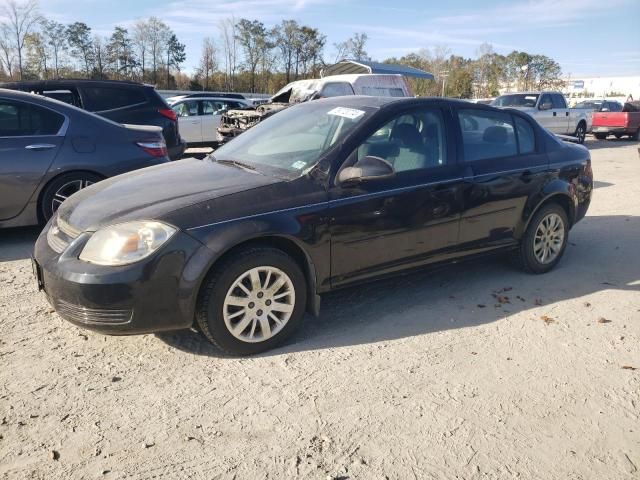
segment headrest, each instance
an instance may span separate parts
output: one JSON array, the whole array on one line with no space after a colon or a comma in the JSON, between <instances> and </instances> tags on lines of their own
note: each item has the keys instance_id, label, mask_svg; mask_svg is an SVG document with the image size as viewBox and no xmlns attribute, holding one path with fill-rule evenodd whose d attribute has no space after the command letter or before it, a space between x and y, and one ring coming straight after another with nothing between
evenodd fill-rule
<instances>
[{"instance_id":1,"label":"headrest","mask_svg":"<svg viewBox=\"0 0 640 480\"><path fill-rule=\"evenodd\" d=\"M483 140L488 143L499 144L506 144L508 139L508 132L506 128L501 126L491 126L486 129L483 135Z\"/></svg>"}]
</instances>

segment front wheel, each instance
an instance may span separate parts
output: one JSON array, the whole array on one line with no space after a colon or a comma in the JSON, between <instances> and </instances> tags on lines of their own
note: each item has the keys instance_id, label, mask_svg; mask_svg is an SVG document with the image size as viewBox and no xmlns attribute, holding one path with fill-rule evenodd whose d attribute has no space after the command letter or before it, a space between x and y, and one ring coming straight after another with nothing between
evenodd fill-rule
<instances>
[{"instance_id":1,"label":"front wheel","mask_svg":"<svg viewBox=\"0 0 640 480\"><path fill-rule=\"evenodd\" d=\"M585 140L586 136L586 125L582 122L580 122L577 127L574 135L577 139L579 144L583 144Z\"/></svg>"},{"instance_id":2,"label":"front wheel","mask_svg":"<svg viewBox=\"0 0 640 480\"><path fill-rule=\"evenodd\" d=\"M594 137L598 140L605 140L607 138L607 134L605 133L594 133Z\"/></svg>"},{"instance_id":3,"label":"front wheel","mask_svg":"<svg viewBox=\"0 0 640 480\"><path fill-rule=\"evenodd\" d=\"M103 179L97 175L87 172L71 172L73 173L64 174L54 179L43 191L40 202L39 209L41 220L48 221L51 217L68 197L92 184Z\"/></svg>"},{"instance_id":4,"label":"front wheel","mask_svg":"<svg viewBox=\"0 0 640 480\"><path fill-rule=\"evenodd\" d=\"M273 348L287 339L300 324L304 315L307 294L305 277L299 266L289 255L278 249L263 247L242 250L225 261L217 267L205 282L199 296L196 320L203 334L214 344L226 353L234 355L247 355L256 354Z\"/></svg>"},{"instance_id":5,"label":"front wheel","mask_svg":"<svg viewBox=\"0 0 640 480\"><path fill-rule=\"evenodd\" d=\"M532 219L521 241L520 245L513 255L514 260L518 266L530 273L540 274L548 272L555 267L560 260L565 250L568 238L569 226L567 215L564 209L555 202L542 206Z\"/></svg>"}]
</instances>

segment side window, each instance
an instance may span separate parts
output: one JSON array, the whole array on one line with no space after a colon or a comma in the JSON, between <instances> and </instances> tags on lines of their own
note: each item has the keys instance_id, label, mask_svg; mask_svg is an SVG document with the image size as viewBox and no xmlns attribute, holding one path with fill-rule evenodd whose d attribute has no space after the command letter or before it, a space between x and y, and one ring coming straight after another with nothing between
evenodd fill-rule
<instances>
[{"instance_id":1,"label":"side window","mask_svg":"<svg viewBox=\"0 0 640 480\"><path fill-rule=\"evenodd\" d=\"M354 95L354 91L350 84L343 82L337 82L335 83L329 83L324 86L320 95L322 97L332 97L339 96Z\"/></svg>"},{"instance_id":2,"label":"side window","mask_svg":"<svg viewBox=\"0 0 640 480\"><path fill-rule=\"evenodd\" d=\"M64 116L47 109L24 103L0 100L0 136L5 137L34 136L56 135L60 130L64 122Z\"/></svg>"},{"instance_id":3,"label":"side window","mask_svg":"<svg viewBox=\"0 0 640 480\"><path fill-rule=\"evenodd\" d=\"M85 87L83 91L87 105L86 109L93 112L115 109L146 102L146 98L142 90L138 89L124 88L96 87Z\"/></svg>"},{"instance_id":4,"label":"side window","mask_svg":"<svg viewBox=\"0 0 640 480\"><path fill-rule=\"evenodd\" d=\"M458 111L458 118L462 132L465 161L472 161L517 155L517 147L511 115L507 113L470 109L463 109Z\"/></svg>"},{"instance_id":5,"label":"side window","mask_svg":"<svg viewBox=\"0 0 640 480\"><path fill-rule=\"evenodd\" d=\"M622 106L620 103L616 102L610 102L609 105L610 111L613 112L621 112L622 110Z\"/></svg>"},{"instance_id":6,"label":"side window","mask_svg":"<svg viewBox=\"0 0 640 480\"><path fill-rule=\"evenodd\" d=\"M566 103L562 95L558 94L551 94L553 107L555 109L562 109L566 108Z\"/></svg>"},{"instance_id":7,"label":"side window","mask_svg":"<svg viewBox=\"0 0 640 480\"><path fill-rule=\"evenodd\" d=\"M175 105L172 107L173 109L179 117L198 116L198 101L186 101Z\"/></svg>"},{"instance_id":8,"label":"side window","mask_svg":"<svg viewBox=\"0 0 640 480\"><path fill-rule=\"evenodd\" d=\"M548 103L552 105L553 107L553 103L550 95L548 94L544 94L541 98L539 104L539 106L541 106Z\"/></svg>"},{"instance_id":9,"label":"side window","mask_svg":"<svg viewBox=\"0 0 640 480\"><path fill-rule=\"evenodd\" d=\"M382 158L389 162L397 172L402 172L437 167L447 163L445 129L442 114L439 110L417 110L410 113L400 115L384 125L375 132L357 149L355 161L367 156L374 156Z\"/></svg>"},{"instance_id":10,"label":"side window","mask_svg":"<svg viewBox=\"0 0 640 480\"><path fill-rule=\"evenodd\" d=\"M519 148L519 154L527 154L535 152L535 135L534 130L530 123L524 119L514 115L515 124L517 132Z\"/></svg>"}]
</instances>

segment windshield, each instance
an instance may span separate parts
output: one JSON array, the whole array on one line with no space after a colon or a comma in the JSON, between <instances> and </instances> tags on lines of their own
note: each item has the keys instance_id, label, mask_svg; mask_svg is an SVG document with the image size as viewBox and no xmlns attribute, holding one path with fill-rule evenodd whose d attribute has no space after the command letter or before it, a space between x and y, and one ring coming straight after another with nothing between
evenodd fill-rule
<instances>
[{"instance_id":1,"label":"windshield","mask_svg":"<svg viewBox=\"0 0 640 480\"><path fill-rule=\"evenodd\" d=\"M215 151L209 158L213 160L234 161L249 165L262 173L297 177L305 173L310 167L314 166L323 154L343 139L360 123L374 112L372 107L357 108L337 107L335 102L327 103L321 100L296 105L271 116Z\"/></svg>"},{"instance_id":2,"label":"windshield","mask_svg":"<svg viewBox=\"0 0 640 480\"><path fill-rule=\"evenodd\" d=\"M503 95L495 99L492 103L493 106L504 107L535 107L539 96L538 94L510 94L508 95Z\"/></svg>"},{"instance_id":3,"label":"windshield","mask_svg":"<svg viewBox=\"0 0 640 480\"><path fill-rule=\"evenodd\" d=\"M595 102L584 101L577 104L575 108L592 109L598 111L602 108L603 104L603 102L599 102L595 101Z\"/></svg>"}]
</instances>

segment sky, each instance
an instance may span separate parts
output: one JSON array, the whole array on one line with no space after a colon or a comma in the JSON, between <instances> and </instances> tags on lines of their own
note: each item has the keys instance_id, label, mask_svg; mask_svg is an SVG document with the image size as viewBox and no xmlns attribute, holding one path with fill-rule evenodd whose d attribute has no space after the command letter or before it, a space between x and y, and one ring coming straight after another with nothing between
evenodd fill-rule
<instances>
[{"instance_id":1,"label":"sky","mask_svg":"<svg viewBox=\"0 0 640 480\"><path fill-rule=\"evenodd\" d=\"M424 48L447 47L453 54L475 58L478 47L485 42L491 44L497 53L507 54L514 49L549 56L561 64L564 74L572 78L604 76L640 75L640 0L540 0L536 1L500 0L456 0L440 1L414 0L129 0L40 0L40 9L45 16L66 23L81 21L87 23L97 34L109 36L115 25L129 26L142 17L156 16L169 25L186 46L187 61L182 69L190 73L197 66L202 40L205 36L218 37L217 23L228 17L258 19L270 27L284 19L292 19L318 29L328 37L324 60L333 61L335 57L334 43L348 39L355 32L367 32L369 39L366 50L374 60L396 57Z\"/></svg>"}]
</instances>

